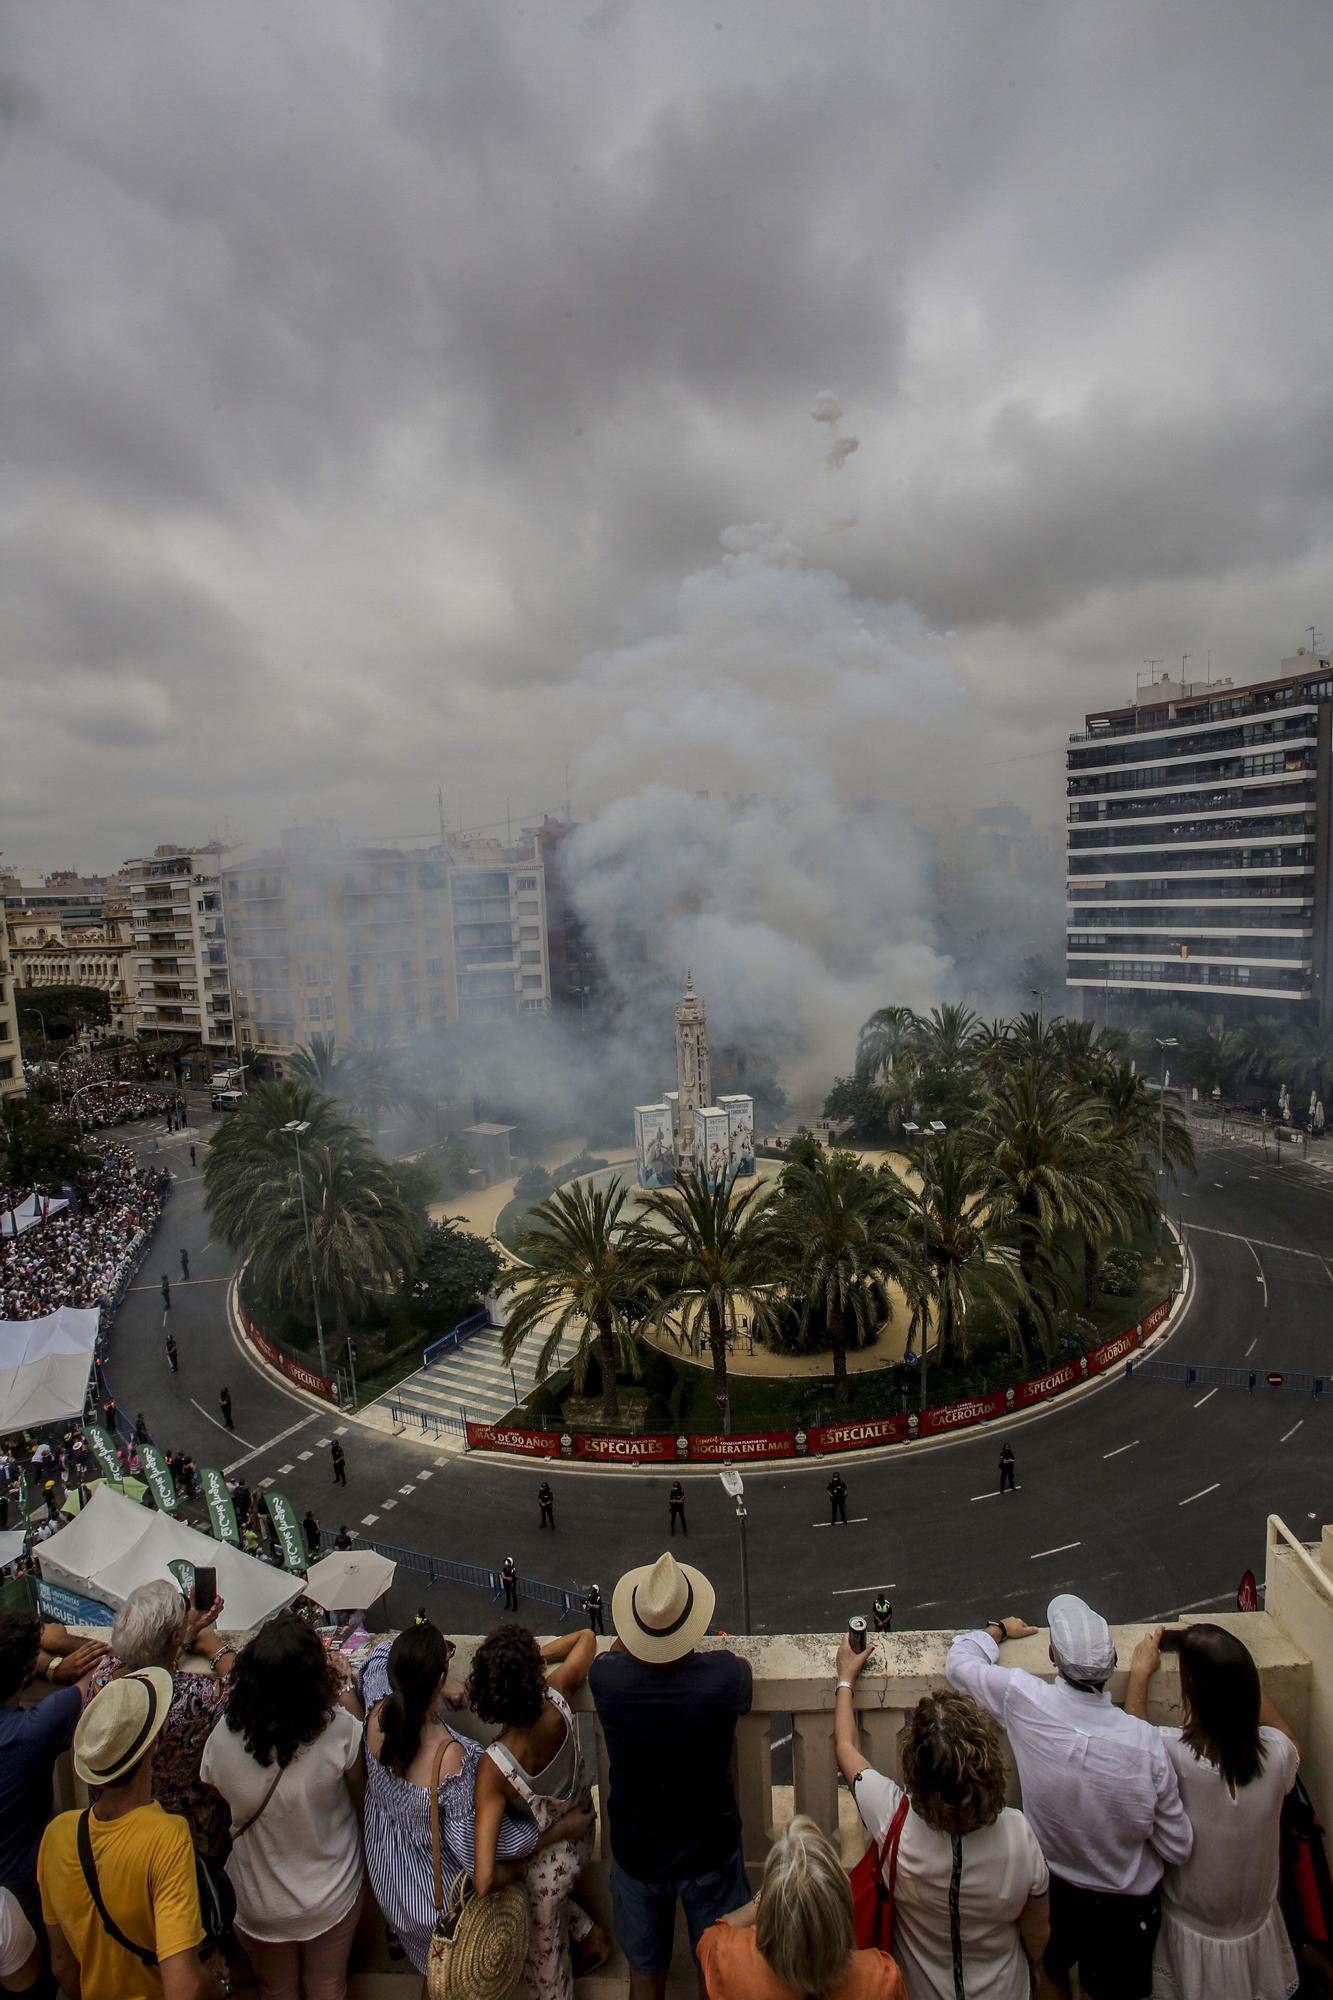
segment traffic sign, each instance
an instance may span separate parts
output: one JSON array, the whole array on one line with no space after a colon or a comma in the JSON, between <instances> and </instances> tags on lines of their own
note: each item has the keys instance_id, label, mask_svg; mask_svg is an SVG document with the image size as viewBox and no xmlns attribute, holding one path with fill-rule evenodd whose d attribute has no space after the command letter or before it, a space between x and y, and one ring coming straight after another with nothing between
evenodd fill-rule
<instances>
[{"instance_id":1,"label":"traffic sign","mask_svg":"<svg viewBox=\"0 0 1333 2000\"><path fill-rule=\"evenodd\" d=\"M1258 1596L1256 1579L1252 1570L1248 1569L1243 1574L1237 1594L1237 1610L1244 1612L1252 1612L1258 1610Z\"/></svg>"},{"instance_id":2,"label":"traffic sign","mask_svg":"<svg viewBox=\"0 0 1333 2000\"><path fill-rule=\"evenodd\" d=\"M1272 1387L1281 1387L1284 1381L1284 1376L1281 1372L1275 1371L1269 1371L1266 1377L1268 1385Z\"/></svg>"}]
</instances>

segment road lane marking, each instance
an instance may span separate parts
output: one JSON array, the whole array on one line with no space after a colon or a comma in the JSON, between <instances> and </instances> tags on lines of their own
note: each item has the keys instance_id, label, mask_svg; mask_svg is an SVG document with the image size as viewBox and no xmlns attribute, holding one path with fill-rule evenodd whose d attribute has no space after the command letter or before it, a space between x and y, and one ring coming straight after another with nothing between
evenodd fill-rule
<instances>
[{"instance_id":1,"label":"road lane marking","mask_svg":"<svg viewBox=\"0 0 1333 2000\"><path fill-rule=\"evenodd\" d=\"M401 1486L398 1490L399 1494L403 1496L411 1495L415 1490L415 1486L410 1483Z\"/></svg>"},{"instance_id":2,"label":"road lane marking","mask_svg":"<svg viewBox=\"0 0 1333 2000\"><path fill-rule=\"evenodd\" d=\"M371 1513L362 1518L361 1525L369 1527L374 1525L379 1520L379 1515L375 1513Z\"/></svg>"},{"instance_id":3,"label":"road lane marking","mask_svg":"<svg viewBox=\"0 0 1333 2000\"><path fill-rule=\"evenodd\" d=\"M1253 1352L1254 1348L1257 1344L1257 1336L1255 1340L1254 1338L1245 1352L1245 1359Z\"/></svg>"},{"instance_id":4,"label":"road lane marking","mask_svg":"<svg viewBox=\"0 0 1333 2000\"><path fill-rule=\"evenodd\" d=\"M1251 1239L1239 1233L1196 1224L1191 1224L1190 1235L1209 1234L1229 1240L1245 1242L1252 1251L1256 1248L1323 1261L1318 1253L1261 1239Z\"/></svg>"},{"instance_id":5,"label":"road lane marking","mask_svg":"<svg viewBox=\"0 0 1333 2000\"><path fill-rule=\"evenodd\" d=\"M869 1517L850 1517L850 1520L844 1523L838 1523L849 1525L865 1523ZM828 1521L822 1521L811 1524L816 1528L829 1528L836 1523Z\"/></svg>"},{"instance_id":6,"label":"road lane marking","mask_svg":"<svg viewBox=\"0 0 1333 2000\"><path fill-rule=\"evenodd\" d=\"M381 1506L383 1510L389 1510L395 1508L397 1504L396 1500L392 1498L388 1498L381 1502Z\"/></svg>"},{"instance_id":7,"label":"road lane marking","mask_svg":"<svg viewBox=\"0 0 1333 2000\"><path fill-rule=\"evenodd\" d=\"M1063 1553L1081 1546L1081 1541L1076 1541L1035 1553L1028 1559L1035 1560L1058 1553Z\"/></svg>"},{"instance_id":8,"label":"road lane marking","mask_svg":"<svg viewBox=\"0 0 1333 2000\"><path fill-rule=\"evenodd\" d=\"M1179 1502L1178 1506L1184 1506L1219 1489L1220 1482L1214 1482L1213 1484L1186 1498Z\"/></svg>"},{"instance_id":9,"label":"road lane marking","mask_svg":"<svg viewBox=\"0 0 1333 2000\"><path fill-rule=\"evenodd\" d=\"M880 1583L872 1585L850 1587L832 1591L831 1595L854 1595L871 1594L883 1590L892 1590L898 1587L894 1583L884 1584Z\"/></svg>"},{"instance_id":10,"label":"road lane marking","mask_svg":"<svg viewBox=\"0 0 1333 2000\"><path fill-rule=\"evenodd\" d=\"M1138 1444L1139 1440L1134 1440L1128 1443L1103 1454L1103 1459L1108 1459L1134 1448Z\"/></svg>"},{"instance_id":11,"label":"road lane marking","mask_svg":"<svg viewBox=\"0 0 1333 2000\"><path fill-rule=\"evenodd\" d=\"M218 1428L227 1431L227 1426L219 1419L215 1417L192 1397L191 1401L196 1409ZM233 1431L227 1433L235 1437L237 1441L246 1444L250 1442Z\"/></svg>"},{"instance_id":12,"label":"road lane marking","mask_svg":"<svg viewBox=\"0 0 1333 2000\"><path fill-rule=\"evenodd\" d=\"M294 1469L294 1464L290 1462L277 1468L277 1472L279 1476L285 1476L291 1473Z\"/></svg>"},{"instance_id":13,"label":"road lane marking","mask_svg":"<svg viewBox=\"0 0 1333 2000\"><path fill-rule=\"evenodd\" d=\"M311 1450L305 1450L297 1454L298 1460L302 1462L308 1461L312 1458L313 1454Z\"/></svg>"},{"instance_id":14,"label":"road lane marking","mask_svg":"<svg viewBox=\"0 0 1333 2000\"><path fill-rule=\"evenodd\" d=\"M1217 1387L1215 1386L1207 1392L1194 1406L1196 1410L1200 1408L1217 1393Z\"/></svg>"},{"instance_id":15,"label":"road lane marking","mask_svg":"<svg viewBox=\"0 0 1333 2000\"><path fill-rule=\"evenodd\" d=\"M995 1497L1001 1497L999 1489L995 1488L985 1493L969 1497L974 1502ZM1017 1491L1022 1491L1022 1484L1017 1484L1010 1490Z\"/></svg>"},{"instance_id":16,"label":"road lane marking","mask_svg":"<svg viewBox=\"0 0 1333 2000\"><path fill-rule=\"evenodd\" d=\"M255 1457L270 1450L315 1420L318 1412L313 1412L260 1445L253 1447L246 1455L223 1468L224 1474L233 1472L249 1462Z\"/></svg>"},{"instance_id":17,"label":"road lane marking","mask_svg":"<svg viewBox=\"0 0 1333 2000\"><path fill-rule=\"evenodd\" d=\"M416 1474L417 1481L425 1481L430 1480L433 1476L433 1472L429 1469L423 1469Z\"/></svg>"},{"instance_id":18,"label":"road lane marking","mask_svg":"<svg viewBox=\"0 0 1333 2000\"><path fill-rule=\"evenodd\" d=\"M1289 1431L1282 1436L1279 1442L1285 1442L1293 1436L1297 1430L1302 1427L1303 1419L1297 1422Z\"/></svg>"}]
</instances>

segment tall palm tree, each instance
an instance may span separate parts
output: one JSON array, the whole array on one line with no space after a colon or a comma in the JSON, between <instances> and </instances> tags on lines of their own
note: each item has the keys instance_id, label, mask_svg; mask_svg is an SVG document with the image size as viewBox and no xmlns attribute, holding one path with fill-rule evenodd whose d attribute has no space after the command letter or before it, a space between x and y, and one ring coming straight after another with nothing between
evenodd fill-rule
<instances>
[{"instance_id":1,"label":"tall palm tree","mask_svg":"<svg viewBox=\"0 0 1333 2000\"><path fill-rule=\"evenodd\" d=\"M972 1044L981 1026L979 1018L972 1009L957 1002L934 1006L928 1015L919 1018L913 1037L914 1050L924 1066L954 1073L968 1065Z\"/></svg>"},{"instance_id":2,"label":"tall palm tree","mask_svg":"<svg viewBox=\"0 0 1333 2000\"><path fill-rule=\"evenodd\" d=\"M572 1365L575 1383L581 1390L593 1348L598 1352L602 1382L602 1417L609 1424L620 1416L616 1371L638 1372L638 1342L631 1322L644 1303L646 1275L640 1242L620 1220L629 1189L617 1177L604 1189L579 1180L560 1188L529 1212L529 1225L518 1238L517 1249L532 1269L509 1313L501 1346L508 1362L535 1331L544 1335L534 1374L538 1382L545 1381L565 1334L573 1328L578 1339Z\"/></svg>"},{"instance_id":3,"label":"tall palm tree","mask_svg":"<svg viewBox=\"0 0 1333 2000\"><path fill-rule=\"evenodd\" d=\"M932 1152L928 1194L924 1180L917 1191L903 1187L903 1200L917 1208L911 1226L913 1245L924 1238L926 1253L925 1301L935 1310L937 1351L940 1360L968 1354L967 1327L969 1317L981 1304L993 1309L1015 1349L1017 1330L1017 1310L1021 1296L1016 1250L996 1220L987 1161L964 1133L950 1133Z\"/></svg>"},{"instance_id":4,"label":"tall palm tree","mask_svg":"<svg viewBox=\"0 0 1333 2000\"><path fill-rule=\"evenodd\" d=\"M772 1222L773 1254L801 1303L803 1324L822 1317L832 1346L835 1402L846 1404L850 1399L846 1351L853 1333L868 1335L891 1314L890 1283L911 1287L909 1215L894 1180L877 1175L849 1152L822 1150L784 1169Z\"/></svg>"},{"instance_id":5,"label":"tall palm tree","mask_svg":"<svg viewBox=\"0 0 1333 2000\"><path fill-rule=\"evenodd\" d=\"M288 1074L314 1085L331 1096L343 1081L348 1059L338 1051L336 1036L313 1033L307 1044L297 1048L287 1061Z\"/></svg>"},{"instance_id":6,"label":"tall palm tree","mask_svg":"<svg viewBox=\"0 0 1333 2000\"><path fill-rule=\"evenodd\" d=\"M414 1093L401 1072L397 1051L383 1044L353 1044L347 1053L342 1088L348 1100L364 1117L372 1140L377 1139L381 1118L388 1111L414 1108Z\"/></svg>"},{"instance_id":7,"label":"tall palm tree","mask_svg":"<svg viewBox=\"0 0 1333 2000\"><path fill-rule=\"evenodd\" d=\"M904 1006L893 1005L877 1009L863 1025L858 1036L855 1066L856 1075L865 1080L887 1077L904 1065L909 1056L918 1019L913 1010Z\"/></svg>"},{"instance_id":8,"label":"tall palm tree","mask_svg":"<svg viewBox=\"0 0 1333 2000\"><path fill-rule=\"evenodd\" d=\"M294 1186L296 1151L293 1135L283 1128L297 1121L310 1128L301 1135L303 1148L349 1135L354 1129L328 1095L306 1080L293 1078L252 1086L243 1103L215 1133L204 1163L205 1197L212 1230L232 1247L248 1253L269 1206Z\"/></svg>"},{"instance_id":9,"label":"tall palm tree","mask_svg":"<svg viewBox=\"0 0 1333 2000\"><path fill-rule=\"evenodd\" d=\"M776 1323L770 1289L775 1275L770 1235L773 1190L758 1181L740 1191L728 1188L721 1177L714 1186L688 1175L672 1190L653 1190L643 1200L644 1219L636 1234L656 1302L649 1318L659 1329L674 1321L685 1338L705 1329L713 1366L716 1398L725 1421L729 1414L727 1334L737 1332L739 1312L752 1319L757 1331Z\"/></svg>"}]
</instances>

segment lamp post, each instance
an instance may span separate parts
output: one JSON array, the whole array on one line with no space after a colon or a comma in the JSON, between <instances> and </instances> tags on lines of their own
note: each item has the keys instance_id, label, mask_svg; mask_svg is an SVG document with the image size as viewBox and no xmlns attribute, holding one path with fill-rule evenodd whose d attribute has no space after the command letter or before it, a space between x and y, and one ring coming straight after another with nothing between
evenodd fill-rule
<instances>
[{"instance_id":1,"label":"lamp post","mask_svg":"<svg viewBox=\"0 0 1333 2000\"><path fill-rule=\"evenodd\" d=\"M1044 1001L1047 996L1048 989L1042 988L1034 988L1029 991L1037 1002L1037 1018L1039 1039L1043 1030L1043 1011Z\"/></svg>"},{"instance_id":2,"label":"lamp post","mask_svg":"<svg viewBox=\"0 0 1333 2000\"><path fill-rule=\"evenodd\" d=\"M912 1121L904 1121L903 1132L922 1138L923 1285L920 1407L924 1412L928 1398L929 1295L930 1281L929 1236L929 1159L928 1143L931 1136L943 1137L948 1129L941 1120L931 1120L925 1130Z\"/></svg>"},{"instance_id":3,"label":"lamp post","mask_svg":"<svg viewBox=\"0 0 1333 2000\"><path fill-rule=\"evenodd\" d=\"M726 1492L736 1502L736 1517L739 1524L743 1631L748 1636L751 1631L751 1618L746 1531L747 1513L743 1499L743 1479L739 1472L730 1468L720 1472L720 1478Z\"/></svg>"},{"instance_id":4,"label":"lamp post","mask_svg":"<svg viewBox=\"0 0 1333 2000\"><path fill-rule=\"evenodd\" d=\"M299 1137L310 1129L309 1121L291 1120L280 1129L285 1133L292 1135L295 1141L298 1178L303 1226L311 1279L313 1304L321 1374L327 1379L329 1375L320 1309L318 1285L309 1225Z\"/></svg>"},{"instance_id":5,"label":"lamp post","mask_svg":"<svg viewBox=\"0 0 1333 2000\"><path fill-rule=\"evenodd\" d=\"M1177 1037L1154 1038L1161 1054L1159 1061L1159 1131L1157 1192L1158 1196L1158 1207L1156 1223L1156 1236L1157 1254L1160 1259L1163 1243L1164 1197L1164 1125L1166 1072L1166 1050L1180 1046Z\"/></svg>"}]
</instances>

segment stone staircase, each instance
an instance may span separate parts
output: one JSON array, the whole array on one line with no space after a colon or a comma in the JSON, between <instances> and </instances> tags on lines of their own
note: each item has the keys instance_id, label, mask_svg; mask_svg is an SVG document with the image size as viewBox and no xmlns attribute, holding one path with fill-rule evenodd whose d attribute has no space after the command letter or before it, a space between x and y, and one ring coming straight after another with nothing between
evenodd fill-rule
<instances>
[{"instance_id":1,"label":"stone staircase","mask_svg":"<svg viewBox=\"0 0 1333 2000\"><path fill-rule=\"evenodd\" d=\"M533 1365L541 1343L536 1341L520 1351L511 1367L501 1359L502 1330L488 1327L479 1330L366 1406L359 1415L381 1428L432 1435L432 1419L439 1420L438 1442L442 1451L463 1451L462 1421L465 1416L474 1422L491 1423L506 1415L517 1399L526 1396L533 1385Z\"/></svg>"}]
</instances>

